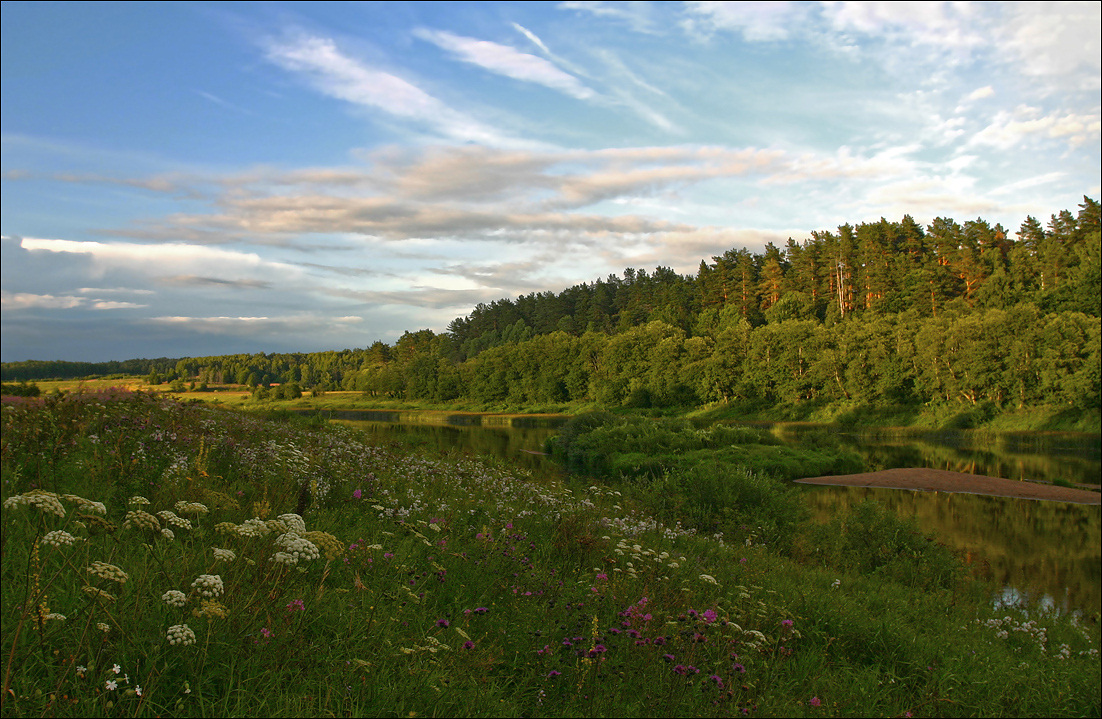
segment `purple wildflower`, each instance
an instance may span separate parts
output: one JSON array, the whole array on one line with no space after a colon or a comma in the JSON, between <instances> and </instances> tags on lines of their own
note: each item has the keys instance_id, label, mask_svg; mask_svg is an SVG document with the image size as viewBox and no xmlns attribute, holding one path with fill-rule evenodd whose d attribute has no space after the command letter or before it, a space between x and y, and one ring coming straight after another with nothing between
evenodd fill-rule
<instances>
[{"instance_id":1,"label":"purple wildflower","mask_svg":"<svg viewBox=\"0 0 1102 719\"><path fill-rule=\"evenodd\" d=\"M819 707L821 704L821 700L816 696L809 699L809 705L813 707Z\"/></svg>"},{"instance_id":2,"label":"purple wildflower","mask_svg":"<svg viewBox=\"0 0 1102 719\"><path fill-rule=\"evenodd\" d=\"M446 619L441 619L437 620L436 625L442 628L446 628L450 626L450 622Z\"/></svg>"}]
</instances>

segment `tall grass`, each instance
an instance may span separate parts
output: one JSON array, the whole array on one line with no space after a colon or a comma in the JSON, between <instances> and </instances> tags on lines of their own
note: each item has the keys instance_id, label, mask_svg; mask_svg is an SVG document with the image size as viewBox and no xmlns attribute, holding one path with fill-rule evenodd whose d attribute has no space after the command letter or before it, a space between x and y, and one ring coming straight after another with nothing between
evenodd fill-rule
<instances>
[{"instance_id":1,"label":"tall grass","mask_svg":"<svg viewBox=\"0 0 1102 719\"><path fill-rule=\"evenodd\" d=\"M657 518L626 484L590 485L542 479L473 456L421 454L399 446L380 446L344 427L269 420L120 390L4 402L2 448L2 660L4 716L381 715L625 716L1010 715L1099 715L1098 620L992 612L981 589L960 577L930 586L859 564L861 541L839 544L828 562L762 544L752 525L738 542L694 532L676 512ZM876 540L884 530L871 516L858 536Z\"/></svg>"}]
</instances>

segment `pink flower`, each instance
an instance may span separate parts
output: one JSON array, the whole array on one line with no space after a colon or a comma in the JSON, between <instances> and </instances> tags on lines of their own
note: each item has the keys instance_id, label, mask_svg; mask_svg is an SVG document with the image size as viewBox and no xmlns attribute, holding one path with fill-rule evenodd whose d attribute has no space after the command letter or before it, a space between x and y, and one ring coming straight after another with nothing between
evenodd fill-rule
<instances>
[{"instance_id":1,"label":"pink flower","mask_svg":"<svg viewBox=\"0 0 1102 719\"><path fill-rule=\"evenodd\" d=\"M819 707L821 704L821 700L817 697L812 697L809 701L809 705L813 707Z\"/></svg>"},{"instance_id":2,"label":"pink flower","mask_svg":"<svg viewBox=\"0 0 1102 719\"><path fill-rule=\"evenodd\" d=\"M358 500L362 497L362 490L358 488L353 492L353 497Z\"/></svg>"}]
</instances>

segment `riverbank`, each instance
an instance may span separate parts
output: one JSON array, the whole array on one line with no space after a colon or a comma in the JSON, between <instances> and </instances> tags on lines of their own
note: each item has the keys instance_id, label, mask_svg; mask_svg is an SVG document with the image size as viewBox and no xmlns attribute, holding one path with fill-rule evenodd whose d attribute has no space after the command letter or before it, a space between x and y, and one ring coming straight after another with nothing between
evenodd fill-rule
<instances>
[{"instance_id":1,"label":"riverbank","mask_svg":"<svg viewBox=\"0 0 1102 719\"><path fill-rule=\"evenodd\" d=\"M866 473L797 479L797 483L836 486L850 486L942 492L964 493L1049 501L1070 502L1084 504L1102 504L1102 492L1058 486L1051 484L983 476L943 470L919 468L898 468Z\"/></svg>"}]
</instances>

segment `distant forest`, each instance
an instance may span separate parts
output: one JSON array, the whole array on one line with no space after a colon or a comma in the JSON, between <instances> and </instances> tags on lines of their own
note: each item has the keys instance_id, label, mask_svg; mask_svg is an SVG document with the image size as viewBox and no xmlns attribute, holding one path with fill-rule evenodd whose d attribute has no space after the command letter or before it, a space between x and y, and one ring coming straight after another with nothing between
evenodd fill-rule
<instances>
[{"instance_id":1,"label":"distant forest","mask_svg":"<svg viewBox=\"0 0 1102 719\"><path fill-rule=\"evenodd\" d=\"M1066 210L1053 215L1046 226L1029 216L1013 236L980 218L962 223L940 217L924 228L907 215L900 220L846 225L757 253L735 248L700 264L695 275L683 276L668 268L632 269L558 292L543 292L478 305L469 315L452 320L444 334L408 330L393 346L378 342L365 349L310 353L238 355L96 363L32 361L2 364L5 382L120 374L256 386L294 384L302 388L358 390L373 396L440 402L468 400L492 406L585 401L611 406L664 407L735 401L782 405L812 401L854 401L871 405L903 405L950 402L1008 407L1044 403L1098 410L1100 403L1100 298L1102 275L1099 202L1085 196L1076 216Z\"/></svg>"}]
</instances>

